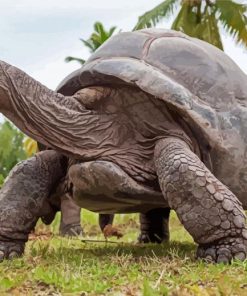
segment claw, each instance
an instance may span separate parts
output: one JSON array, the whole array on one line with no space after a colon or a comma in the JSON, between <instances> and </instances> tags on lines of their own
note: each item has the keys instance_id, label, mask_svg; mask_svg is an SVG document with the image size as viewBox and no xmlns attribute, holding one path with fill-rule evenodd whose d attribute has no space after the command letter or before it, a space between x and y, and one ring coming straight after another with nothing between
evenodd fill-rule
<instances>
[{"instance_id":1,"label":"claw","mask_svg":"<svg viewBox=\"0 0 247 296\"><path fill-rule=\"evenodd\" d=\"M138 238L137 241L138 239L138 243L150 243L151 242L149 236L145 234L143 234L141 233Z\"/></svg>"},{"instance_id":2,"label":"claw","mask_svg":"<svg viewBox=\"0 0 247 296\"><path fill-rule=\"evenodd\" d=\"M212 262L228 264L234 259L240 260L243 261L246 259L247 255L247 249L246 240L243 238L225 238L220 241L214 243L216 244L208 245L201 245L198 247L197 254L197 258L202 259L208 262Z\"/></svg>"},{"instance_id":3,"label":"claw","mask_svg":"<svg viewBox=\"0 0 247 296\"><path fill-rule=\"evenodd\" d=\"M213 257L209 255L206 255L205 259L204 260L208 263L214 263L215 261Z\"/></svg>"},{"instance_id":4,"label":"claw","mask_svg":"<svg viewBox=\"0 0 247 296\"><path fill-rule=\"evenodd\" d=\"M138 243L159 243L157 244L163 243L169 241L169 238L166 236L161 237L155 234L151 233L150 235L147 233L140 233L139 237L138 238Z\"/></svg>"},{"instance_id":5,"label":"claw","mask_svg":"<svg viewBox=\"0 0 247 296\"><path fill-rule=\"evenodd\" d=\"M234 255L234 259L238 260L243 261L246 259L246 254L243 252L239 252Z\"/></svg>"},{"instance_id":6,"label":"claw","mask_svg":"<svg viewBox=\"0 0 247 296\"><path fill-rule=\"evenodd\" d=\"M231 259L225 255L219 255L217 259L217 263L229 264L231 261Z\"/></svg>"},{"instance_id":7,"label":"claw","mask_svg":"<svg viewBox=\"0 0 247 296\"><path fill-rule=\"evenodd\" d=\"M215 262L216 260L216 252L214 248L210 248L205 251L205 255L206 257L210 257L212 262Z\"/></svg>"},{"instance_id":8,"label":"claw","mask_svg":"<svg viewBox=\"0 0 247 296\"><path fill-rule=\"evenodd\" d=\"M12 260L12 259L20 257L20 254L16 251L11 251L8 257L8 259Z\"/></svg>"},{"instance_id":9,"label":"claw","mask_svg":"<svg viewBox=\"0 0 247 296\"><path fill-rule=\"evenodd\" d=\"M71 237L82 236L84 234L83 230L81 226L76 224L77 225L72 224L68 225L61 224L60 228L60 232L59 232L61 236L67 236Z\"/></svg>"},{"instance_id":10,"label":"claw","mask_svg":"<svg viewBox=\"0 0 247 296\"><path fill-rule=\"evenodd\" d=\"M0 244L0 262L1 262L5 259L9 259L11 260L15 258L20 257L23 253L25 244L20 242L19 243L13 242L1 241Z\"/></svg>"}]
</instances>

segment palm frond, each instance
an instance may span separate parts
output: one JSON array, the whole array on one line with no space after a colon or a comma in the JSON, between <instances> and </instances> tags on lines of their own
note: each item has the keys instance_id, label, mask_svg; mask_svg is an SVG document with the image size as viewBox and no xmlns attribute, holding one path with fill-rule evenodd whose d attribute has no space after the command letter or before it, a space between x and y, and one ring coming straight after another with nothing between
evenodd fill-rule
<instances>
[{"instance_id":1,"label":"palm frond","mask_svg":"<svg viewBox=\"0 0 247 296\"><path fill-rule=\"evenodd\" d=\"M133 30L138 30L140 29L149 27L154 26L163 18L168 17L173 13L176 6L179 1L180 0L165 0L160 4L144 14L138 18L138 21Z\"/></svg>"},{"instance_id":2,"label":"palm frond","mask_svg":"<svg viewBox=\"0 0 247 296\"><path fill-rule=\"evenodd\" d=\"M81 39L80 38L81 43L82 41L84 45L88 48L91 53L95 51L94 45L91 39L91 38L87 40Z\"/></svg>"},{"instance_id":3,"label":"palm frond","mask_svg":"<svg viewBox=\"0 0 247 296\"><path fill-rule=\"evenodd\" d=\"M95 52L107 39L111 37L116 29L116 27L111 27L108 32L107 30L106 30L101 22L95 22L94 25L94 31L89 38L90 39L84 40L86 39L80 39L81 42L88 48L91 53ZM78 58L70 56L69 56L65 58L66 63L67 62L76 61L80 63L80 64L84 64L86 60Z\"/></svg>"},{"instance_id":4,"label":"palm frond","mask_svg":"<svg viewBox=\"0 0 247 296\"><path fill-rule=\"evenodd\" d=\"M70 56L69 56L65 58L65 62L77 61L78 62L82 65L86 62L84 61L86 60L78 58Z\"/></svg>"},{"instance_id":5,"label":"palm frond","mask_svg":"<svg viewBox=\"0 0 247 296\"><path fill-rule=\"evenodd\" d=\"M195 37L205 41L217 47L222 50L223 50L223 45L222 43L217 20L215 17L215 13L212 11L206 11L206 12L202 17L201 21L198 25L195 32Z\"/></svg>"},{"instance_id":6,"label":"palm frond","mask_svg":"<svg viewBox=\"0 0 247 296\"><path fill-rule=\"evenodd\" d=\"M89 48L90 52L92 53L102 45L106 40L112 36L116 28L117 27L111 27L109 31L107 31L104 27L102 23L98 22L97 21L94 25L94 31L91 35L89 39L85 40L84 39L80 39L87 48Z\"/></svg>"},{"instance_id":7,"label":"palm frond","mask_svg":"<svg viewBox=\"0 0 247 296\"><path fill-rule=\"evenodd\" d=\"M176 30L181 31L188 35L205 41L214 45L223 50L223 46L221 40L219 32L218 24L217 20L215 16L215 11L214 7L212 7L206 4L204 11L200 11L200 7L196 4L192 5L191 3L184 1L178 15L174 21L172 25L172 29Z\"/></svg>"},{"instance_id":8,"label":"palm frond","mask_svg":"<svg viewBox=\"0 0 247 296\"><path fill-rule=\"evenodd\" d=\"M247 5L245 4L241 4L234 2L230 0L220 1L222 0L216 0L215 6L216 4L217 11L219 14L219 19L221 22L225 30L233 37L234 37L237 43L242 43L246 48L247 46L247 15L246 17L247 9Z\"/></svg>"},{"instance_id":9,"label":"palm frond","mask_svg":"<svg viewBox=\"0 0 247 296\"><path fill-rule=\"evenodd\" d=\"M99 22L95 22L93 26L94 27L94 31L98 33L99 33L99 27L101 23Z\"/></svg>"},{"instance_id":10,"label":"palm frond","mask_svg":"<svg viewBox=\"0 0 247 296\"><path fill-rule=\"evenodd\" d=\"M110 28L109 33L109 37L111 37L116 29L118 27L114 26Z\"/></svg>"},{"instance_id":11,"label":"palm frond","mask_svg":"<svg viewBox=\"0 0 247 296\"><path fill-rule=\"evenodd\" d=\"M105 29L104 28L103 24L99 22L96 22L94 26L95 28L96 33L97 31L99 38L100 36L100 40L106 40L107 36L107 33Z\"/></svg>"},{"instance_id":12,"label":"palm frond","mask_svg":"<svg viewBox=\"0 0 247 296\"><path fill-rule=\"evenodd\" d=\"M171 28L174 30L180 31L183 32L188 35L193 36L194 36L196 28L197 22L197 14L193 11L194 7L194 6L186 2L183 2L182 6L178 14L173 23Z\"/></svg>"},{"instance_id":13,"label":"palm frond","mask_svg":"<svg viewBox=\"0 0 247 296\"><path fill-rule=\"evenodd\" d=\"M94 48L93 52L102 45L104 41L101 39L105 38L101 35L96 33L92 33L90 37L91 43L93 44L93 48Z\"/></svg>"}]
</instances>

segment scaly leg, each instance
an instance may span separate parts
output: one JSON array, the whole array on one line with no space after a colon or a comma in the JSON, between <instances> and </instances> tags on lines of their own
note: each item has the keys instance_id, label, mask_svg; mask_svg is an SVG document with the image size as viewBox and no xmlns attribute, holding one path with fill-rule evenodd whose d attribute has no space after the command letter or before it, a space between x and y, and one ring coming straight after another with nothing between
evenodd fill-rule
<instances>
[{"instance_id":1,"label":"scaly leg","mask_svg":"<svg viewBox=\"0 0 247 296\"><path fill-rule=\"evenodd\" d=\"M140 214L140 224L141 232L138 238L138 242L141 243L160 243L164 242L169 241L169 222L170 208L158 208L149 211L145 213Z\"/></svg>"},{"instance_id":2,"label":"scaly leg","mask_svg":"<svg viewBox=\"0 0 247 296\"><path fill-rule=\"evenodd\" d=\"M81 212L81 208L75 204L75 203L69 195L70 194L64 194L61 198L61 218L59 232L61 236L74 236L83 235L83 229L82 229L80 220L81 216L80 217Z\"/></svg>"},{"instance_id":3,"label":"scaly leg","mask_svg":"<svg viewBox=\"0 0 247 296\"><path fill-rule=\"evenodd\" d=\"M38 153L35 156L16 165L9 175L5 183L0 192L0 260L6 258L10 259L14 257L19 256L23 253L25 243L28 239L28 235L34 227L39 217L43 215L47 215L47 212L49 205L46 201L53 189L64 175L66 166L64 162L66 162L65 158L60 154L54 151L51 150Z\"/></svg>"},{"instance_id":4,"label":"scaly leg","mask_svg":"<svg viewBox=\"0 0 247 296\"><path fill-rule=\"evenodd\" d=\"M165 197L168 201L170 207L176 211L181 222L199 245L197 253L197 257L216 262L229 262L234 258L245 260L247 253L247 231L245 225L245 216L241 204L234 194L213 175L205 166L197 156L193 153L185 142L176 138L166 138L158 141L155 148L155 164L161 188Z\"/></svg>"}]
</instances>

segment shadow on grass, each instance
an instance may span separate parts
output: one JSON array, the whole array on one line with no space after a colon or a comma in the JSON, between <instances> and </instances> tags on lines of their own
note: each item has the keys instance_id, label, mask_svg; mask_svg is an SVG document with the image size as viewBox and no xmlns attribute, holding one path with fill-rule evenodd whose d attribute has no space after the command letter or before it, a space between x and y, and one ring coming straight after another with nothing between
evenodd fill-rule
<instances>
[{"instance_id":1,"label":"shadow on grass","mask_svg":"<svg viewBox=\"0 0 247 296\"><path fill-rule=\"evenodd\" d=\"M170 242L171 243L157 244L148 244L144 245L140 244L133 245L124 243L115 245L109 245L107 242L104 246L100 246L94 245L88 248L88 243L83 243L84 247L80 251L87 255L87 253L96 255L99 257L107 255L126 254L130 254L134 257L146 256L153 257L163 257L172 254L176 253L179 257L183 257L189 253L193 252L195 248L195 245L190 243Z\"/></svg>"},{"instance_id":2,"label":"shadow on grass","mask_svg":"<svg viewBox=\"0 0 247 296\"><path fill-rule=\"evenodd\" d=\"M143 257L147 257L150 259L160 258L175 259L181 259L190 258L193 262L196 245L192 243L172 241L168 243L160 244L136 244L136 245L125 243L112 244L108 243L87 243L78 241L68 240L60 242L60 244L55 247L52 243L47 243L47 245L36 245L31 246L31 252L33 256L42 254L42 257L48 260L52 259L63 258L64 263L73 261L77 261L81 258L86 259L93 259L108 260L113 257L120 256L129 256L133 259L137 259Z\"/></svg>"}]
</instances>

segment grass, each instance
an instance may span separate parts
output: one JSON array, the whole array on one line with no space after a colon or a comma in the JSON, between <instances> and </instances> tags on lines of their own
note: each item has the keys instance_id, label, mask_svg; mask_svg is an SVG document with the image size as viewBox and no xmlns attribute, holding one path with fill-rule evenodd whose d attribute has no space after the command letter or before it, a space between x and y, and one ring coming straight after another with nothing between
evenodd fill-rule
<instances>
[{"instance_id":1,"label":"grass","mask_svg":"<svg viewBox=\"0 0 247 296\"><path fill-rule=\"evenodd\" d=\"M97 225L97 215L83 210L83 217L82 222L88 239L96 240L102 240L102 243L83 242L79 239L66 239L58 236L59 215L50 227L44 226L40 222L36 228L37 236L27 243L24 257L10 261L5 261L0 264L0 295L116 295L126 295L131 296L142 295L147 296L166 295L179 296L200 295L204 296L213 295L247 295L247 262L235 262L231 265L216 265L195 261L194 256L196 246L191 238L181 225L173 213L171 220L171 243L162 245L135 245L136 239L139 230L138 219L136 215L117 215L115 223L125 236L116 243L104 242Z\"/></svg>"}]
</instances>

